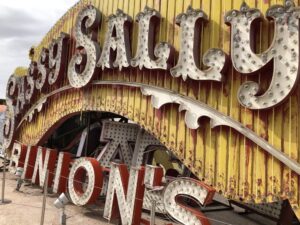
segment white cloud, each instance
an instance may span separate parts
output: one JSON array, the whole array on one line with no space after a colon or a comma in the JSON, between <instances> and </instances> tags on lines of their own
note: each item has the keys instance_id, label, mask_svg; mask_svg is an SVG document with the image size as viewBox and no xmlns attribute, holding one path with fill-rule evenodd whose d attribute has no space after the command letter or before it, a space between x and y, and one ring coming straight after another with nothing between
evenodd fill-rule
<instances>
[{"instance_id":1,"label":"white cloud","mask_svg":"<svg viewBox=\"0 0 300 225\"><path fill-rule=\"evenodd\" d=\"M10 1L0 1L0 47L1 51L0 58L0 98L5 98L5 92L7 80L16 67L21 66L27 67L29 65L28 52L31 46L36 45L40 42L43 37L51 28L60 17L79 0L12 0Z\"/></svg>"}]
</instances>

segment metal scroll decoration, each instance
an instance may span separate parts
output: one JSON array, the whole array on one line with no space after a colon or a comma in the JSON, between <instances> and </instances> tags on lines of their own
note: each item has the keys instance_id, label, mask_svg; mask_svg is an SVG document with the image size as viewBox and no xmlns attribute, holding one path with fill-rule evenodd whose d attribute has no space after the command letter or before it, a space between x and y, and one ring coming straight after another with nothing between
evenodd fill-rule
<instances>
[{"instance_id":1,"label":"metal scroll decoration","mask_svg":"<svg viewBox=\"0 0 300 225\"><path fill-rule=\"evenodd\" d=\"M264 139L260 137L254 132L237 121L221 113L209 106L201 102L195 101L190 98L173 93L165 89L155 87L151 86L142 85L141 90L144 95L150 95L153 107L159 109L163 105L169 103L175 103L179 104L179 111L186 111L185 116L185 122L188 128L193 129L197 129L199 126L198 122L199 118L204 117L210 118L211 129L218 126L227 126L232 128L246 137L251 140L267 152L277 159L283 163L288 167L300 175L300 164L291 158L286 154L278 150Z\"/></svg>"},{"instance_id":2,"label":"metal scroll decoration","mask_svg":"<svg viewBox=\"0 0 300 225\"><path fill-rule=\"evenodd\" d=\"M118 9L116 13L109 16L108 21L108 29L105 40L102 53L100 58L97 64L97 66L102 68L103 71L106 68L119 68L120 71L124 67L130 67L130 60L131 56L130 51L130 40L129 27L132 22L132 18L121 10ZM112 50L116 51L116 54L115 58L113 57Z\"/></svg>"},{"instance_id":3,"label":"metal scroll decoration","mask_svg":"<svg viewBox=\"0 0 300 225\"><path fill-rule=\"evenodd\" d=\"M137 47L138 45L137 52L135 58L131 59L131 66L135 67L139 67L139 69L145 68L150 69L163 69L165 70L170 68L170 60L173 54L173 50L172 46L165 42L161 42L156 45L154 44L155 36L155 29L157 24L159 24L161 17L160 13L154 9L150 8L146 6L143 12L141 12L136 16L136 20L139 24L138 42Z\"/></svg>"},{"instance_id":4,"label":"metal scroll decoration","mask_svg":"<svg viewBox=\"0 0 300 225\"><path fill-rule=\"evenodd\" d=\"M211 129L218 126L225 126L230 127L234 129L255 143L263 149L288 167L295 172L300 175L300 163L299 163L292 159L286 154L280 151L250 129L246 127L242 124L228 116L227 116L204 103L200 102L173 92L167 89L157 87L149 85L138 83L115 81L93 81L92 85L117 85L133 87L140 88L143 95L151 96L151 100L153 107L159 109L162 105L166 104L173 103L179 104L179 111L185 111L185 122L188 128L193 129L197 129L199 126L198 121L200 117L206 117L210 118ZM18 126L19 127L20 125L36 107L44 102L46 98L71 88L70 86L66 86L56 90L54 92L50 93L42 98L32 107L28 111L22 119Z\"/></svg>"},{"instance_id":5,"label":"metal scroll decoration","mask_svg":"<svg viewBox=\"0 0 300 225\"><path fill-rule=\"evenodd\" d=\"M47 98L43 98L43 101L39 101L39 103L35 105L34 106L33 110L30 111L30 113L28 113L28 117L24 119L30 122L32 121L34 114L42 111L44 105L47 101Z\"/></svg>"},{"instance_id":6,"label":"metal scroll decoration","mask_svg":"<svg viewBox=\"0 0 300 225\"><path fill-rule=\"evenodd\" d=\"M100 55L100 47L97 41L97 33L101 18L100 12L93 6L90 5L81 10L77 18L75 26L76 48L76 54L72 57L68 66L68 78L71 86L75 88L79 88L84 86L88 84L91 80L95 72L95 67Z\"/></svg>"},{"instance_id":7,"label":"metal scroll decoration","mask_svg":"<svg viewBox=\"0 0 300 225\"><path fill-rule=\"evenodd\" d=\"M251 48L252 39L251 32L252 34L251 25L257 20L262 18L261 12L257 9L250 9L246 3L242 4L240 11L236 10L229 11L225 16L225 20L227 24L231 25L231 56L234 68L241 73L246 74L251 74L258 71L273 59L273 71L272 80L269 87L263 94L259 94L260 88L258 83L251 81L245 82L240 88L238 94L238 101L244 106L250 109L264 109L272 107L278 104L287 98L297 83L299 75L299 24L300 8L296 7L293 1L286 0L283 6L277 5L270 7L267 12L267 17L274 20L275 26L273 42L268 50L260 54L255 54Z\"/></svg>"},{"instance_id":8,"label":"metal scroll decoration","mask_svg":"<svg viewBox=\"0 0 300 225\"><path fill-rule=\"evenodd\" d=\"M176 22L181 28L181 37L179 57L176 67L171 68L170 72L172 76L177 77L182 76L183 80L185 80L189 77L195 80L207 80L222 81L222 75L221 73L225 68L226 61L227 57L225 53L220 49L211 49L206 52L203 57L203 64L209 67L207 70L203 71L200 68L200 49L199 45L200 41L200 30L201 22L207 21L207 15L201 10L196 10L189 6L186 13L179 14L176 18Z\"/></svg>"}]
</instances>

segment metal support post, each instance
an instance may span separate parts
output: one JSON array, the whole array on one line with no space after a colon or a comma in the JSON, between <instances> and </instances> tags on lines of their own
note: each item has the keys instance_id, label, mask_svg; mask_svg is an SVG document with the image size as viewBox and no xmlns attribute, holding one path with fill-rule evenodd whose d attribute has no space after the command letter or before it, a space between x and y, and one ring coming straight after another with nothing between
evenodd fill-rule
<instances>
[{"instance_id":1,"label":"metal support post","mask_svg":"<svg viewBox=\"0 0 300 225\"><path fill-rule=\"evenodd\" d=\"M151 208L150 221L150 225L155 225L155 215L156 205L156 201L154 200L153 199Z\"/></svg>"},{"instance_id":2,"label":"metal support post","mask_svg":"<svg viewBox=\"0 0 300 225\"><path fill-rule=\"evenodd\" d=\"M6 172L6 153L4 153L3 164L3 172L2 185L2 189L1 198L0 205L11 203L11 200L9 200L5 199L5 188Z\"/></svg>"},{"instance_id":3,"label":"metal support post","mask_svg":"<svg viewBox=\"0 0 300 225\"><path fill-rule=\"evenodd\" d=\"M131 165L132 167L136 167L141 165L138 165L138 159L140 151L140 148L144 137L145 131L143 128L140 128L137 135L135 146L132 158Z\"/></svg>"},{"instance_id":4,"label":"metal support post","mask_svg":"<svg viewBox=\"0 0 300 225\"><path fill-rule=\"evenodd\" d=\"M87 127L87 133L86 137L85 146L84 156L88 157L87 156L88 152L89 139L90 127L90 119L91 113L89 110L87 113L88 119L87 124L88 122Z\"/></svg>"},{"instance_id":5,"label":"metal support post","mask_svg":"<svg viewBox=\"0 0 300 225\"><path fill-rule=\"evenodd\" d=\"M61 211L60 224L61 225L66 225L66 220L65 207L63 207Z\"/></svg>"},{"instance_id":6,"label":"metal support post","mask_svg":"<svg viewBox=\"0 0 300 225\"><path fill-rule=\"evenodd\" d=\"M43 191L43 202L42 209L41 218L40 225L43 225L44 223L45 210L46 206L46 199L47 195L48 181L49 171L47 170L44 184Z\"/></svg>"}]
</instances>

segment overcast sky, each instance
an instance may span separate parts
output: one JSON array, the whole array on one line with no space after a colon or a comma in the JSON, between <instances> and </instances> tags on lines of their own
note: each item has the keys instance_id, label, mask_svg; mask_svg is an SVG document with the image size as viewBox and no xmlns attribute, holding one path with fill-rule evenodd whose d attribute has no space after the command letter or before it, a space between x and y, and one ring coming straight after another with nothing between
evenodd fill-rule
<instances>
[{"instance_id":1,"label":"overcast sky","mask_svg":"<svg viewBox=\"0 0 300 225\"><path fill-rule=\"evenodd\" d=\"M44 36L61 16L72 6L79 0L12 0L8 1L4 0L0 0L0 98L5 98L5 93L7 80L17 66L23 66L28 67L29 63L28 53L31 46L39 44Z\"/></svg>"}]
</instances>

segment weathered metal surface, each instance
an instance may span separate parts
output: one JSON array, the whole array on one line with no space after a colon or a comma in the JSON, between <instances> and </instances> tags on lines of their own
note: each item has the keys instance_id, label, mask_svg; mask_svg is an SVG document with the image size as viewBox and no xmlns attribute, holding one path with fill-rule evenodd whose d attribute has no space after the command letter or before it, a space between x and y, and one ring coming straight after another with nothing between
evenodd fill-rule
<instances>
[{"instance_id":1,"label":"weathered metal surface","mask_svg":"<svg viewBox=\"0 0 300 225\"><path fill-rule=\"evenodd\" d=\"M126 165L132 165L132 161L135 160L136 167L142 165L144 151L146 151L148 146L161 146L160 142L147 132L143 136L138 137L139 131L140 129L138 125L134 124L123 123L108 121L103 122L103 126L101 134L100 141L106 143L105 148L99 155L97 159L101 164L103 166L110 167L110 162L114 160L116 155L119 155L120 159L125 162ZM136 153L136 157L133 157L135 148L137 148L131 144L139 141L140 143Z\"/></svg>"},{"instance_id":2,"label":"weathered metal surface","mask_svg":"<svg viewBox=\"0 0 300 225\"><path fill-rule=\"evenodd\" d=\"M187 127L191 129L197 129L202 124L198 124L198 120L203 117L207 117L210 121L210 126L212 129L219 126L224 126L232 128L252 141L278 160L283 163L293 171L300 175L300 163L292 159L286 154L275 148L264 139L260 137L253 131L242 124L221 113L205 104L175 93L166 89L135 82L103 81L94 81L91 85L117 85L119 89L125 86L132 88L140 88L143 95L151 96L151 106L159 110L163 105L175 103L179 105L179 112L185 111L184 121ZM136 129L138 125L132 124L122 124L117 126L114 128L111 122L112 127L108 129L109 123L105 122L104 125L104 129L100 140L105 142L105 139L113 139L114 134L120 141L116 141L116 143L112 143L112 149L108 148L98 159L103 166L109 166L113 152L110 150L114 150L119 146L127 145L126 142L126 137L124 140L124 135L131 136L131 141L137 138L137 131ZM57 93L72 88L69 86L57 90L43 97L41 97L37 104L30 108L25 116L24 116L19 125L26 119L30 122L32 118L32 114L37 110L40 112L43 105L49 97L53 96ZM124 161L128 164L132 157L130 148L129 147L122 149L122 154L124 157ZM88 103L86 110L95 110L89 108L93 106ZM52 127L47 127L46 129L50 130ZM144 152L142 146L140 152ZM154 140L156 139L149 136L149 138ZM42 138L43 132L39 138ZM120 129L120 132L115 130ZM122 126L124 127L122 132Z\"/></svg>"},{"instance_id":3,"label":"weathered metal surface","mask_svg":"<svg viewBox=\"0 0 300 225\"><path fill-rule=\"evenodd\" d=\"M42 142L48 135L49 129L54 127L70 114L88 110L97 110L113 112L124 116L138 123L157 138L171 150L201 179L214 186L226 196L234 199L257 203L272 202L282 198L288 198L299 218L300 216L300 196L299 192L300 182L299 176L288 167L245 136L234 129L222 126L211 129L209 122L205 119L201 119L201 126L197 129L190 129L185 126L185 112L178 112L178 106L171 104L163 105L159 110L152 107L151 98L142 95L139 88L108 84L106 85L94 85L80 89L68 89L48 98L41 111L32 117L32 121L23 121L17 130L16 138L20 141L29 144L36 145ZM252 111L241 106L236 98L240 86L251 78L238 72L230 65L222 82L186 80L172 77L169 71L153 70L139 70L135 68L107 70L97 73L95 79L103 81L113 80L142 83L161 87L183 95L195 100L206 104L213 109L230 117L256 133L261 138L299 163L300 148L299 143L300 133L299 104L300 88L299 84L283 104L269 109ZM96 0L92 1L81 1L67 12L49 32L35 50L33 58L37 62L44 47L48 47L53 38L58 39L61 32L70 34L71 40L68 53L69 60L75 53L76 46L72 34L78 12L89 2L102 12L101 27L98 37L98 41L102 47L105 41L105 33L108 29L107 17L120 9L135 20L138 13L142 11L146 5L158 11L161 16L160 25L156 33L158 42L167 42L174 46L177 53L174 61L170 62L171 66L176 66L180 49L181 29L175 22L175 17L181 13L185 13L189 5L196 9L202 9L207 15L209 21L200 27L200 59L208 49L215 48L223 49L226 54L230 55L230 27L225 24L224 17L225 13L233 9L240 9L243 0L222 1L206 0L191 0L187 1L175 0ZM256 52L262 52L271 45L274 31L273 24L264 19L257 27L256 44ZM269 0L262 0L258 1L248 0L246 2L250 7L259 9L264 15L269 7L276 4L283 4L283 1ZM269 67L256 75L252 76L251 80L258 81L265 90L269 87ZM131 39L132 48L131 55L136 56L138 37L138 23L133 23ZM66 74L62 79L60 87L69 84ZM37 102L42 94L36 93L33 97ZM58 86L51 86L49 92L56 90ZM206 69L201 64L200 69Z\"/></svg>"}]
</instances>

